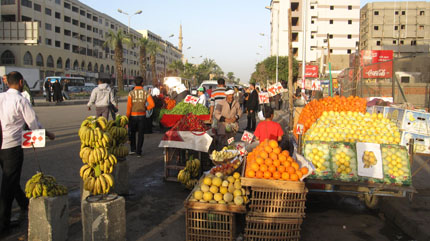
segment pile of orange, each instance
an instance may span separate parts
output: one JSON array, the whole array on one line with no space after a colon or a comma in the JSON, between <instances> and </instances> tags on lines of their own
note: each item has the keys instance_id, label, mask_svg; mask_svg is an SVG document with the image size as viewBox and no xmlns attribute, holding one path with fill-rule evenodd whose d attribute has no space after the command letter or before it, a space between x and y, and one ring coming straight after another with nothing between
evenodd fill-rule
<instances>
[{"instance_id":1,"label":"pile of orange","mask_svg":"<svg viewBox=\"0 0 430 241\"><path fill-rule=\"evenodd\" d=\"M343 97L345 96L336 96L334 97L328 97L318 100L313 100L306 105L303 109L299 117L298 124L304 124L304 134L308 130L317 119L321 116L323 112L328 111L340 112L344 111L348 111L366 113L366 99L355 96ZM297 134L295 133L295 134L297 138Z\"/></svg>"},{"instance_id":2,"label":"pile of orange","mask_svg":"<svg viewBox=\"0 0 430 241\"><path fill-rule=\"evenodd\" d=\"M245 174L246 177L253 178L259 178L279 180L294 181L299 181L302 176L308 174L308 168L304 167L300 168L299 164L290 156L288 150L282 150L278 145L277 141L273 140L265 140L258 145L253 151L248 154L247 159Z\"/></svg>"}]
</instances>

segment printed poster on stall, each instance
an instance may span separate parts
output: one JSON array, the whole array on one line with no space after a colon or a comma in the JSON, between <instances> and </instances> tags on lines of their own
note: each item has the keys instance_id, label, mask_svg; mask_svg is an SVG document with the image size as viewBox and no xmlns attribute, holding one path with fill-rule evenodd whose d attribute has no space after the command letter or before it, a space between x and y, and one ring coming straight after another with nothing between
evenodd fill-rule
<instances>
[{"instance_id":1,"label":"printed poster on stall","mask_svg":"<svg viewBox=\"0 0 430 241\"><path fill-rule=\"evenodd\" d=\"M45 129L36 129L38 130L22 131L21 147L24 148L33 148L31 147L38 148L45 147Z\"/></svg>"},{"instance_id":2,"label":"printed poster on stall","mask_svg":"<svg viewBox=\"0 0 430 241\"><path fill-rule=\"evenodd\" d=\"M357 151L357 155L358 175L361 176L374 178L381 179L383 178L383 168L382 157L380 149L380 145L375 143L364 143L358 142L356 145Z\"/></svg>"}]
</instances>

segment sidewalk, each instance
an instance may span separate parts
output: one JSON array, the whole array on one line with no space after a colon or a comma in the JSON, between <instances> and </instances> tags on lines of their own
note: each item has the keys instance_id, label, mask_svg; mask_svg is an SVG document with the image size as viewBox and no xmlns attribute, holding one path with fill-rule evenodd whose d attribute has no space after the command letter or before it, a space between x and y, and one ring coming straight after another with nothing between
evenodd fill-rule
<instances>
[{"instance_id":1,"label":"sidewalk","mask_svg":"<svg viewBox=\"0 0 430 241\"><path fill-rule=\"evenodd\" d=\"M403 230L402 231L417 240L430 240L430 168L427 164L427 167L422 169L420 172L413 177L413 185L417 191L413 196L411 202L407 197L403 198L387 197L383 198L379 205L386 218L390 220ZM415 157L412 169L412 174L418 168L423 161L430 157Z\"/></svg>"},{"instance_id":2,"label":"sidewalk","mask_svg":"<svg viewBox=\"0 0 430 241\"><path fill-rule=\"evenodd\" d=\"M81 98L77 99L65 100L61 102L57 103L52 101L53 102L47 102L45 98L35 98L34 100L35 102L35 106L39 107L40 106L52 106L71 105L83 105L88 103L89 99L90 98ZM123 96L125 97L119 97L119 102L125 102L127 101L127 97Z\"/></svg>"}]
</instances>

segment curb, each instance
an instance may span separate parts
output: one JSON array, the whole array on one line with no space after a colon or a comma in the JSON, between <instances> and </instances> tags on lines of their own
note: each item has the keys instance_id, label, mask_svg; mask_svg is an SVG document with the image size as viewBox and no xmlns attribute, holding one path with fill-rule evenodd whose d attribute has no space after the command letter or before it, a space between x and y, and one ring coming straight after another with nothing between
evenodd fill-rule
<instances>
[{"instance_id":1,"label":"curb","mask_svg":"<svg viewBox=\"0 0 430 241\"><path fill-rule=\"evenodd\" d=\"M74 105L81 105L85 104L85 106L88 102L88 98L87 100L74 100L66 101L68 100L61 102L58 103L54 102L35 102L35 107L48 106L57 106ZM121 99L117 101L120 102L125 102L128 100L126 99Z\"/></svg>"},{"instance_id":2,"label":"curb","mask_svg":"<svg viewBox=\"0 0 430 241\"><path fill-rule=\"evenodd\" d=\"M428 224L423 223L422 221L409 214L412 212L405 209L410 209L409 205L409 201L407 199L403 200L396 200L393 198L382 198L380 205L380 210L384 213L385 217L401 228L403 232L417 240L430 240L430 234Z\"/></svg>"}]
</instances>

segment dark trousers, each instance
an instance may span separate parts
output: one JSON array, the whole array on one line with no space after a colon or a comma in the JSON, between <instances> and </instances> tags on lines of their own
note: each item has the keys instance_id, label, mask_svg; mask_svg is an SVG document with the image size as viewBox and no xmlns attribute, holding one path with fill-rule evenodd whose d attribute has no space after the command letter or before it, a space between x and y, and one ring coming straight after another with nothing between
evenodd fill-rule
<instances>
[{"instance_id":1,"label":"dark trousers","mask_svg":"<svg viewBox=\"0 0 430 241\"><path fill-rule=\"evenodd\" d=\"M47 89L46 92L46 100L50 102L51 102L51 91Z\"/></svg>"},{"instance_id":2,"label":"dark trousers","mask_svg":"<svg viewBox=\"0 0 430 241\"><path fill-rule=\"evenodd\" d=\"M248 110L247 121L247 129L253 131L255 131L256 125L256 113L254 110L252 113L249 111Z\"/></svg>"},{"instance_id":3,"label":"dark trousers","mask_svg":"<svg viewBox=\"0 0 430 241\"><path fill-rule=\"evenodd\" d=\"M10 222L12 205L14 198L16 199L18 203L22 210L28 209L28 204L29 202L20 186L20 180L21 172L23 161L23 152L22 147L18 146L16 147L0 150L0 163L2 170L2 180L0 198L0 230L9 225Z\"/></svg>"},{"instance_id":4,"label":"dark trousers","mask_svg":"<svg viewBox=\"0 0 430 241\"><path fill-rule=\"evenodd\" d=\"M130 148L132 152L136 152L136 154L141 155L142 153L142 148L144 140L145 125L146 121L146 116L131 116L130 119L129 123L130 133ZM138 132L139 133L137 137L137 146L136 143L136 132Z\"/></svg>"}]
</instances>

